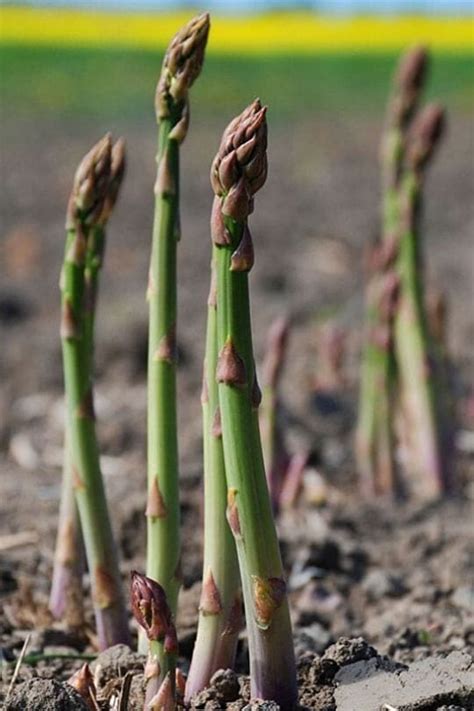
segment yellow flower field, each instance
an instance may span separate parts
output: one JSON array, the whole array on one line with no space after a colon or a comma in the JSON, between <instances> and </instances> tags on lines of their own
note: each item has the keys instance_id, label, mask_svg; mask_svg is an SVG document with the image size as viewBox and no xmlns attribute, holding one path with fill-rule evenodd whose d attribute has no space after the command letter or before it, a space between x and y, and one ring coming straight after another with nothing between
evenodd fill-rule
<instances>
[{"instance_id":1,"label":"yellow flower field","mask_svg":"<svg viewBox=\"0 0 474 711\"><path fill-rule=\"evenodd\" d=\"M247 17L213 17L209 51L216 54L247 54L296 53L300 54L350 52L371 53L395 51L414 43L423 43L435 50L450 53L472 53L474 49L474 24L467 18L451 18L416 16L405 16L393 18L373 17L333 18L300 12L296 13L278 13ZM0 42L11 44L100 47L120 46L144 49L164 48L171 36L189 17L189 13L154 14L148 13L102 12L49 8L3 7L0 11Z\"/></svg>"}]
</instances>

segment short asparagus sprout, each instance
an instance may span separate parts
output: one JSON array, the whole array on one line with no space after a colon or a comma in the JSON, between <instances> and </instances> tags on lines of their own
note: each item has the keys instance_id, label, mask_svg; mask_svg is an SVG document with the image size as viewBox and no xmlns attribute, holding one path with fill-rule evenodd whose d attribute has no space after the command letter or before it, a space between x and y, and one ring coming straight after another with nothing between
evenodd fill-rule
<instances>
[{"instance_id":1,"label":"short asparagus sprout","mask_svg":"<svg viewBox=\"0 0 474 711\"><path fill-rule=\"evenodd\" d=\"M234 664L238 635L242 625L242 605L238 564L235 543L226 517L227 493L220 412L218 396L218 387L215 376L217 363L217 289L215 267L217 247L213 247L211 286L208 301L208 309L205 358L204 363L202 397L204 457L204 557L202 591L199 610L199 621L196 642L186 688L187 700L207 686L215 672L220 669L233 668Z\"/></svg>"},{"instance_id":2,"label":"short asparagus sprout","mask_svg":"<svg viewBox=\"0 0 474 711\"><path fill-rule=\"evenodd\" d=\"M216 374L218 382L227 487L227 516L237 547L249 640L251 691L253 697L276 701L284 711L294 708L297 702L296 672L285 581L265 475L257 412L261 397L256 379L252 341L248 284L248 272L253 264L253 247L247 219L253 208L254 195L264 184L267 172L266 148L267 144L266 110L257 99L227 126L211 170L211 181L215 194L212 217L212 234L217 256L217 310L219 351Z\"/></svg>"},{"instance_id":3,"label":"short asparagus sprout","mask_svg":"<svg viewBox=\"0 0 474 711\"><path fill-rule=\"evenodd\" d=\"M110 180L112 139L107 135L85 157L77 170L67 212L67 230L66 247L61 279L62 301L61 333L67 409L67 440L71 455L70 471L78 508L90 575L99 646L101 650L117 643L130 643L127 616L123 598L115 544L109 517L103 481L100 468L98 443L96 438L93 399L90 348L86 334L86 317L84 311L86 287L85 271L90 235L102 212Z\"/></svg>"},{"instance_id":4,"label":"short asparagus sprout","mask_svg":"<svg viewBox=\"0 0 474 711\"><path fill-rule=\"evenodd\" d=\"M179 209L179 149L186 136L189 120L188 94L190 88L201 71L209 28L209 15L203 14L193 19L177 33L166 52L156 94L156 112L159 129L158 134L157 177L155 185L155 213L148 287L149 317L148 378L148 410L147 421L148 437L147 468L148 472L147 529L147 574L163 586L171 609L175 614L180 580L179 565L180 550L176 392L176 305L177 297L176 274L177 242L180 236Z\"/></svg>"},{"instance_id":5,"label":"short asparagus sprout","mask_svg":"<svg viewBox=\"0 0 474 711\"><path fill-rule=\"evenodd\" d=\"M98 711L97 692L92 673L88 663L86 663L70 677L67 683L74 688L82 697L88 707L93 711Z\"/></svg>"},{"instance_id":6,"label":"short asparagus sprout","mask_svg":"<svg viewBox=\"0 0 474 711\"><path fill-rule=\"evenodd\" d=\"M167 601L165 592L160 584L148 577L133 570L131 576L131 603L132 611L137 622L144 631L149 642L149 651L145 670L146 694L144 709L174 710L176 702L175 667L178 648L176 632L172 614Z\"/></svg>"},{"instance_id":7,"label":"short asparagus sprout","mask_svg":"<svg viewBox=\"0 0 474 711\"><path fill-rule=\"evenodd\" d=\"M64 457L63 477L59 518L50 602L50 609L55 618L62 619L71 627L80 627L83 623L83 613L82 579L84 567L83 544L73 486L71 450L66 417L65 428ZM97 217L88 234L85 272L85 296L84 331L89 363L89 379L93 377L94 325L95 319L99 274L103 261L105 242L105 228L117 200L125 172L125 142L121 137L112 147L109 180L101 213Z\"/></svg>"}]
</instances>

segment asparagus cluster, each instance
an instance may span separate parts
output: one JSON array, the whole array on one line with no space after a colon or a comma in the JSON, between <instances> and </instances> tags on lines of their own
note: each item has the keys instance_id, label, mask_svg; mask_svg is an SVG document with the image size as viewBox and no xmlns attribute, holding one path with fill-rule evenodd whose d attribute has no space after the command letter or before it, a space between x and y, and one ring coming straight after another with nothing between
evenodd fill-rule
<instances>
[{"instance_id":1,"label":"asparagus cluster","mask_svg":"<svg viewBox=\"0 0 474 711\"><path fill-rule=\"evenodd\" d=\"M148 496L146 509L147 523L147 574L163 586L172 614L176 611L180 575L179 570L180 543L179 530L178 455L176 399L176 324L177 278L176 261L177 245L180 235L179 206L179 149L186 136L189 120L189 89L201 71L209 29L209 15L203 14L190 21L173 39L165 55L156 94L156 111L158 126L157 176L155 186L155 214L148 288L149 316L148 381ZM159 641L158 656L163 667L165 651Z\"/></svg>"},{"instance_id":2,"label":"asparagus cluster","mask_svg":"<svg viewBox=\"0 0 474 711\"><path fill-rule=\"evenodd\" d=\"M107 134L85 157L77 170L68 207L66 226L67 232L65 254L61 278L62 304L61 333L67 410L64 477L61 514L53 589L51 602L53 611L59 614L71 604L78 610L81 585L80 541L72 490L77 504L91 582L99 645L102 649L116 643L130 641L126 611L123 599L116 552L100 468L93 402L93 332L98 275L102 260L106 223L116 200L124 171L124 146L121 140L112 147L111 137Z\"/></svg>"},{"instance_id":3,"label":"asparagus cluster","mask_svg":"<svg viewBox=\"0 0 474 711\"><path fill-rule=\"evenodd\" d=\"M432 351L427 325L421 253L420 208L426 169L443 133L444 111L436 104L431 104L416 112L426 76L427 54L422 48L415 48L402 57L394 82L394 92L389 105L381 152L383 193L382 236L372 248L369 260L369 283L367 291L367 332L362 364L361 390L356 445L359 470L365 491L369 493L401 493L402 487L395 464L394 455L397 435L405 441L408 470L414 475L415 485L423 495L430 497L438 495L447 487L446 468L441 455L441 434L437 407L434 377L428 366ZM399 414L398 425L393 415L396 410Z\"/></svg>"}]
</instances>

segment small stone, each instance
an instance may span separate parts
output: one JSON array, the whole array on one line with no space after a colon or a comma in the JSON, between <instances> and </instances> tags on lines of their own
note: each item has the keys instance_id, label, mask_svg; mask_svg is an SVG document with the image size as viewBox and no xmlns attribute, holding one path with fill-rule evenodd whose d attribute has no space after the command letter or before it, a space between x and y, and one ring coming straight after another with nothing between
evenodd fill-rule
<instances>
[{"instance_id":1,"label":"small stone","mask_svg":"<svg viewBox=\"0 0 474 711\"><path fill-rule=\"evenodd\" d=\"M324 659L333 659L339 666L343 666L360 661L368 660L377 656L377 652L375 648L368 644L362 637L352 638L341 637L336 642L327 649L324 655Z\"/></svg>"},{"instance_id":2,"label":"small stone","mask_svg":"<svg viewBox=\"0 0 474 711\"><path fill-rule=\"evenodd\" d=\"M451 598L451 602L458 607L460 607L470 611L474 610L474 586L465 585L459 587L452 593Z\"/></svg>"},{"instance_id":3,"label":"small stone","mask_svg":"<svg viewBox=\"0 0 474 711\"><path fill-rule=\"evenodd\" d=\"M400 597L408 591L401 578L385 571L381 570L372 570L365 578L362 585L363 588L371 600L378 600L387 597Z\"/></svg>"}]
</instances>

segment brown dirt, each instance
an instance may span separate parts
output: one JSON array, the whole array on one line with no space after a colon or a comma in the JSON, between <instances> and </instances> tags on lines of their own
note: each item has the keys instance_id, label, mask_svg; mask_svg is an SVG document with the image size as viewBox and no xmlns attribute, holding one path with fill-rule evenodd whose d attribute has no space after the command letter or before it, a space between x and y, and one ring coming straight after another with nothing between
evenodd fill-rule
<instances>
[{"instance_id":1,"label":"brown dirt","mask_svg":"<svg viewBox=\"0 0 474 711\"><path fill-rule=\"evenodd\" d=\"M467 392L474 324L470 309L474 271L470 231L473 172L469 145L473 134L467 117L454 116L448 138L429 179L425 218L427 274L447 291L450 307L448 342L456 368L455 379L464 433L458 439L459 497L436 506L362 504L356 495L351 438L356 400L357 359L362 313L362 251L364 242L377 231L377 122L322 121L317 116L293 126L291 134L283 123L270 128L270 181L258 199L252 224L258 261L251 279L257 352L260 357L267 324L282 311L290 312L294 323L283 388L288 442L291 448L310 447L313 467L323 478L323 501L318 504L301 502L298 511L281 517L279 524L290 588L304 708L334 709L334 677L341 664L325 651L340 637L362 637L396 662L409 664L434 654L444 655L457 650L473 652L474 634L472 575L474 556L472 537L473 458L472 421L462 408ZM19 545L0 551L0 642L4 660L14 660L31 631L28 654L89 653L95 648L89 609L88 628L72 635L50 620L46 610L59 494L62 453L62 382L58 325L58 274L62 256L64 208L73 169L83 151L106 127L41 125L2 125L5 179L0 201L3 223L0 259L5 266L0 289L0 544L9 534L22 534ZM97 355L97 410L105 477L126 576L132 568L143 568L144 534L146 306L144 299L152 216L154 136L151 126L121 125L112 128L125 134L130 150L130 167L124 192L112 223L101 290ZM211 126L192 129L183 152L183 236L179 249L180 290L179 317L179 403L184 539L184 587L179 625L183 669L188 665L194 638L201 563L201 470L199 394L209 259L208 217L211 201L207 171L224 120L216 119ZM317 374L316 335L321 319L329 314L348 331L347 388L336 396L336 413L326 417L311 391ZM17 683L35 678L65 680L82 661L57 659L22 665ZM0 696L5 694L14 666L4 667ZM239 672L246 673L244 637L239 650ZM116 679L137 662L128 661Z\"/></svg>"}]
</instances>

